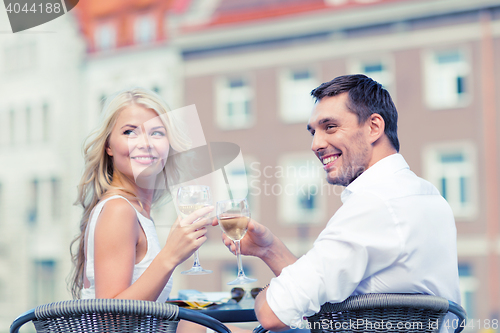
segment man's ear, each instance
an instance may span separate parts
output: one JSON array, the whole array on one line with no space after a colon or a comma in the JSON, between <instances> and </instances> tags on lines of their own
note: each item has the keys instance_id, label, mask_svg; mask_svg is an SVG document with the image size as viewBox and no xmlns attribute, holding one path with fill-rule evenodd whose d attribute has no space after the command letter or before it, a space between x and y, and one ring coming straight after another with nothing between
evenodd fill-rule
<instances>
[{"instance_id":1,"label":"man's ear","mask_svg":"<svg viewBox=\"0 0 500 333\"><path fill-rule=\"evenodd\" d=\"M376 113L372 113L374 114L370 115L369 119L367 120L369 128L369 139L370 143L374 143L376 141L383 135L384 135L385 127L385 122L383 118L380 114Z\"/></svg>"}]
</instances>

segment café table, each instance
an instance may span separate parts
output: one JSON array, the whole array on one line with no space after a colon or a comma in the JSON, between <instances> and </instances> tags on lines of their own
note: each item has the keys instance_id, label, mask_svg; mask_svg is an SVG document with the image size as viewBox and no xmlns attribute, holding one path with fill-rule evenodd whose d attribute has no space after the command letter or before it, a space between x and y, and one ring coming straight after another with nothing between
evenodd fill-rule
<instances>
[{"instance_id":1,"label":"caf\u00e9 table","mask_svg":"<svg viewBox=\"0 0 500 333\"><path fill-rule=\"evenodd\" d=\"M216 301L213 305L206 307L194 308L194 310L199 311L224 323L233 323L258 322L253 307L253 299L248 297L237 303L234 299L228 299L229 293L226 295L222 292L206 292L202 294L210 300L211 296L217 298L224 294L226 300L222 303L215 305ZM173 300L172 302L180 302L176 305L183 306L182 301L177 301ZM193 301L189 304L193 306Z\"/></svg>"},{"instance_id":2,"label":"caf\u00e9 table","mask_svg":"<svg viewBox=\"0 0 500 333\"><path fill-rule=\"evenodd\" d=\"M253 322L257 320L253 307L252 309L215 309L199 310L199 311L224 323L249 322Z\"/></svg>"},{"instance_id":3,"label":"caf\u00e9 table","mask_svg":"<svg viewBox=\"0 0 500 333\"><path fill-rule=\"evenodd\" d=\"M219 292L206 292L203 294L214 301L223 298L225 299L223 303L205 308L194 309L224 323L235 323L236 325L243 324L245 329L246 328L251 330L259 325L253 307L254 304L252 299L247 296L237 303L234 299L228 299L229 293ZM310 333L310 329L293 329L282 332L283 333Z\"/></svg>"}]
</instances>

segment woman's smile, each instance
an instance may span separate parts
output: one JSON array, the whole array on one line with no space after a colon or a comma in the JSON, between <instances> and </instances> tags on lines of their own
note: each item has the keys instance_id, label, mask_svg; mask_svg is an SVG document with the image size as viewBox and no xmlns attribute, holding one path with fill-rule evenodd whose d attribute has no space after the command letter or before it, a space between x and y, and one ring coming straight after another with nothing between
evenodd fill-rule
<instances>
[{"instance_id":1,"label":"woman's smile","mask_svg":"<svg viewBox=\"0 0 500 333\"><path fill-rule=\"evenodd\" d=\"M158 158L158 157L150 155L142 155L138 156L130 157L132 158L130 159L138 163L146 165L153 164L151 163L157 162Z\"/></svg>"}]
</instances>

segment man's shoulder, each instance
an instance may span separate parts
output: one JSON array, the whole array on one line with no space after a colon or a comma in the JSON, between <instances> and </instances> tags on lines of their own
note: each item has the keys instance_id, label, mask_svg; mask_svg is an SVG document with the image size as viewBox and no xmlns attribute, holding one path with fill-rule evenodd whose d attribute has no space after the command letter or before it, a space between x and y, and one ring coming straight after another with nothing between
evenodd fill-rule
<instances>
[{"instance_id":1,"label":"man's shoulder","mask_svg":"<svg viewBox=\"0 0 500 333\"><path fill-rule=\"evenodd\" d=\"M390 176L385 178L376 184L371 184L363 188L358 192L366 192L379 197L384 201L412 196L419 196L423 195L430 196L440 196L440 193L434 185L425 179L419 177L409 169L403 169Z\"/></svg>"},{"instance_id":2,"label":"man's shoulder","mask_svg":"<svg viewBox=\"0 0 500 333\"><path fill-rule=\"evenodd\" d=\"M361 190L350 193L348 197L343 204L330 219L329 224L334 223L337 225L339 220L344 220L351 225L353 220L367 221L372 219L376 216L380 217L382 215L388 218L390 217L389 206L387 205L383 196L376 192L364 189L366 190Z\"/></svg>"}]
</instances>

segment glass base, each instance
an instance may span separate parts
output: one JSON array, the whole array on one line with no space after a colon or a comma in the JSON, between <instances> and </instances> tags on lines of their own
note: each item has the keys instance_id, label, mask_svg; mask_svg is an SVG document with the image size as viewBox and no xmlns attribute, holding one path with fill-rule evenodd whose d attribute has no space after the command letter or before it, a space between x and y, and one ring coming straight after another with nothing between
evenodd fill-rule
<instances>
[{"instance_id":1,"label":"glass base","mask_svg":"<svg viewBox=\"0 0 500 333\"><path fill-rule=\"evenodd\" d=\"M258 279L250 278L249 278L245 276L241 276L232 281L227 283L227 285L237 285L250 283L258 281L256 280Z\"/></svg>"},{"instance_id":2,"label":"glass base","mask_svg":"<svg viewBox=\"0 0 500 333\"><path fill-rule=\"evenodd\" d=\"M181 274L190 275L201 275L213 273L213 271L204 269L200 266L193 266L192 268L186 271L182 271Z\"/></svg>"}]
</instances>

